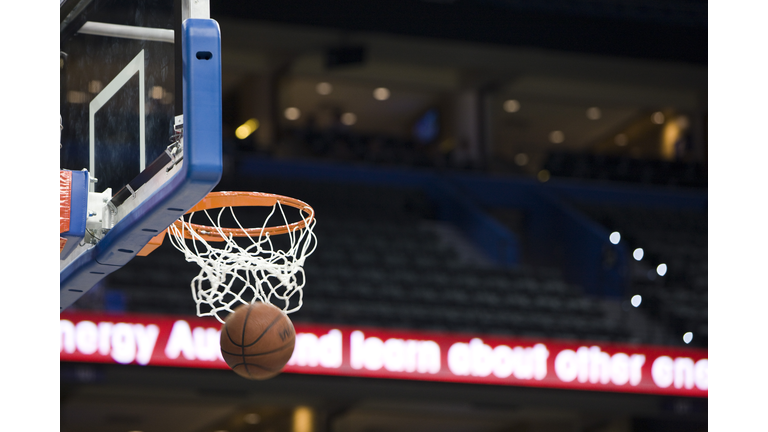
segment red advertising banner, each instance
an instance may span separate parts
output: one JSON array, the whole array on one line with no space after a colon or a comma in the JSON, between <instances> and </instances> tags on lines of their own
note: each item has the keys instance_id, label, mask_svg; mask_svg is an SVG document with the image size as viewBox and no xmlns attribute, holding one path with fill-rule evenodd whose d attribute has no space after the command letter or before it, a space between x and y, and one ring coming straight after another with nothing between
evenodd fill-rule
<instances>
[{"instance_id":1,"label":"red advertising banner","mask_svg":"<svg viewBox=\"0 0 768 432\"><path fill-rule=\"evenodd\" d=\"M569 341L445 333L297 323L294 353L283 372L290 373L381 378L621 392L703 397L708 397L708 355L706 350L597 342ZM78 313L61 313L60 361L131 364L158 366L229 369L220 356L219 338L221 325L214 319L152 315Z\"/></svg>"}]
</instances>

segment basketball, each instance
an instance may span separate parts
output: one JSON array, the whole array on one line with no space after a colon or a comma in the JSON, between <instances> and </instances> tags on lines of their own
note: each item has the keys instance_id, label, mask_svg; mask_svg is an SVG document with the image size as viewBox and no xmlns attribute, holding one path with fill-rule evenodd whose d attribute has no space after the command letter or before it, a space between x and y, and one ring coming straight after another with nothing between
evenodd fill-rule
<instances>
[{"instance_id":1,"label":"basketball","mask_svg":"<svg viewBox=\"0 0 768 432\"><path fill-rule=\"evenodd\" d=\"M295 340L295 331L292 323L286 314L276 307L267 303L257 302L252 304L245 304L238 307L226 318L222 329L220 341L221 351L223 358L233 371L243 377L254 380L263 380L277 376L293 354Z\"/></svg>"}]
</instances>

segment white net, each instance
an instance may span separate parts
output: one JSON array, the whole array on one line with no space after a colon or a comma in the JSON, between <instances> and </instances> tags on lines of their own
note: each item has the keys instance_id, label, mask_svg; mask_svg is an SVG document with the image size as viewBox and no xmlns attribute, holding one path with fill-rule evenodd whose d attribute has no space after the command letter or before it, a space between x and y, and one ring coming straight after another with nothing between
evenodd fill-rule
<instances>
[{"instance_id":1,"label":"white net","mask_svg":"<svg viewBox=\"0 0 768 432\"><path fill-rule=\"evenodd\" d=\"M198 316L214 316L221 322L239 305L260 301L273 304L289 314L301 308L303 301L303 288L306 281L303 265L306 258L314 252L317 242L313 229L316 222L313 214L299 211L303 224L290 229L284 234L263 234L271 219L282 219L282 224L289 225L284 206L295 211L292 207L282 205L277 201L256 235L252 235L253 229L246 230L235 215L234 207L226 207L216 210L202 210L210 223L210 233L227 240L218 242L207 241L190 225L195 213L191 213L180 218L179 223L171 225L168 229L172 244L184 254L186 261L197 263L201 269L190 285ZM239 238L222 228L222 219L225 215L239 227ZM210 213L218 213L215 221Z\"/></svg>"}]
</instances>

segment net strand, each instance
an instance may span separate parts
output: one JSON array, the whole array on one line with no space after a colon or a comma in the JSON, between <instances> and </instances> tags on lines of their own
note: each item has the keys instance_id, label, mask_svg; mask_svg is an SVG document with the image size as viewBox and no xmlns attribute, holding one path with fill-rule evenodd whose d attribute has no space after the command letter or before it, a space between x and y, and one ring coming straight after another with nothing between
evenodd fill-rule
<instances>
[{"instance_id":1,"label":"net strand","mask_svg":"<svg viewBox=\"0 0 768 432\"><path fill-rule=\"evenodd\" d=\"M200 271L192 280L190 285L198 316L212 316L223 323L225 317L239 305L260 301L273 304L288 314L298 311L303 304L303 290L306 280L303 264L306 258L313 253L317 245L317 240L313 231L316 221L313 214L304 209L299 211L306 227L290 229L286 234L291 246L284 250L276 247L269 233L264 234L270 220L278 212L286 226L288 219L282 205L277 201L265 219L258 237L250 235L237 218L233 207L222 207L215 218L206 210L202 210L211 224L212 232L202 234L207 235L217 232L223 242L208 242L190 226L194 212L180 218L178 224L172 224L168 230L173 246L184 254L185 260L199 265ZM227 209L244 235L240 238L249 240L247 247L236 243L234 234L226 234L222 229L222 216Z\"/></svg>"}]
</instances>

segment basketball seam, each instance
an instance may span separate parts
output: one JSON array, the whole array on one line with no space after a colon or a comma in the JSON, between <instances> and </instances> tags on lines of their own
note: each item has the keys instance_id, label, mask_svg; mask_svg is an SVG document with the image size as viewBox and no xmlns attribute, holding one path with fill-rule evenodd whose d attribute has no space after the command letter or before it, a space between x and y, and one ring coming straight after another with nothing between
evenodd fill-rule
<instances>
[{"instance_id":1,"label":"basketball seam","mask_svg":"<svg viewBox=\"0 0 768 432\"><path fill-rule=\"evenodd\" d=\"M229 332L229 328L225 326L227 336L230 340L234 346L244 348L249 347L253 345L258 342L271 327L275 325L280 318L285 317L281 314L276 317L265 329L262 333L255 341L250 344L246 345L244 343L244 330L243 333L243 341L241 345L235 342ZM243 324L243 330L246 326L247 322L251 309L250 307L247 315Z\"/></svg>"},{"instance_id":2,"label":"basketball seam","mask_svg":"<svg viewBox=\"0 0 768 432\"><path fill-rule=\"evenodd\" d=\"M248 365L246 361L245 354L245 348L244 343L247 324L250 314L252 310L252 306L248 306L248 311L244 320L243 325L241 330L242 338L242 342L240 346L241 348L242 361L245 365L245 370L249 377L253 377L252 376L248 368Z\"/></svg>"},{"instance_id":3,"label":"basketball seam","mask_svg":"<svg viewBox=\"0 0 768 432\"><path fill-rule=\"evenodd\" d=\"M248 365L257 367L258 368L262 369L268 372L278 372L283 368L271 369L255 363L242 362L244 363L239 363L232 366L233 371L236 367L241 366L245 366L246 370L246 372L249 376L253 377L253 376L248 369Z\"/></svg>"},{"instance_id":4,"label":"basketball seam","mask_svg":"<svg viewBox=\"0 0 768 432\"><path fill-rule=\"evenodd\" d=\"M234 356L251 357L265 355L277 352L282 350L288 347L293 342L295 338L291 338L289 342L287 342L283 345L275 349L270 351L257 353L253 354L240 354L228 352L223 349L220 351L224 354L232 355ZM244 348L242 351L244 352Z\"/></svg>"}]
</instances>

